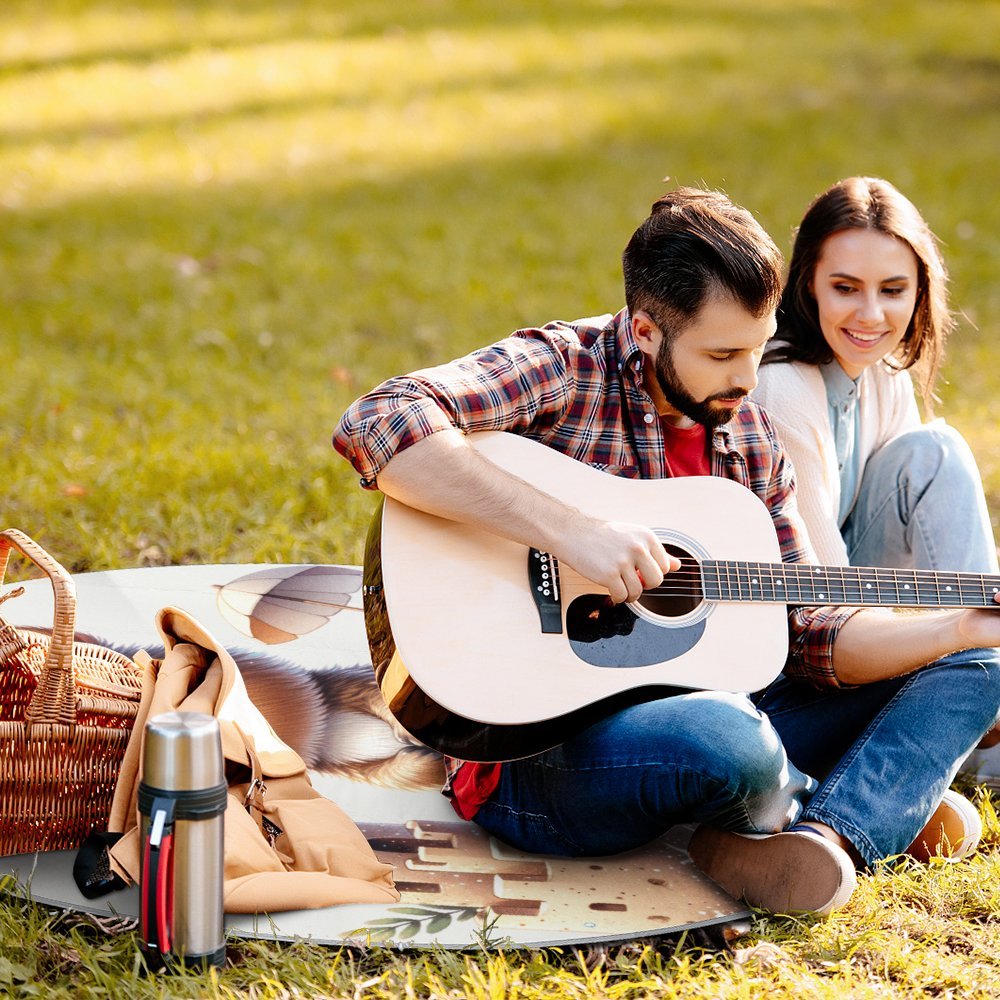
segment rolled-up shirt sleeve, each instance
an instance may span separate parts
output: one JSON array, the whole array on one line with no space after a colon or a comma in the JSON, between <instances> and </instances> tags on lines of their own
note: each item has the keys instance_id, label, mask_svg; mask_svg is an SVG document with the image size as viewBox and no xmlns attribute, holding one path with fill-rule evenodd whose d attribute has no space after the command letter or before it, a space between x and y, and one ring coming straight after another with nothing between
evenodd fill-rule
<instances>
[{"instance_id":1,"label":"rolled-up shirt sleeve","mask_svg":"<svg viewBox=\"0 0 1000 1000\"><path fill-rule=\"evenodd\" d=\"M574 345L563 336L551 336L544 330L525 330L454 362L389 379L353 403L342 416L333 434L333 447L355 467L365 488L376 489L378 474L393 456L434 433L454 427L466 433L489 430L523 431L535 425L550 425L564 412L571 389L566 354Z\"/></svg>"}]
</instances>

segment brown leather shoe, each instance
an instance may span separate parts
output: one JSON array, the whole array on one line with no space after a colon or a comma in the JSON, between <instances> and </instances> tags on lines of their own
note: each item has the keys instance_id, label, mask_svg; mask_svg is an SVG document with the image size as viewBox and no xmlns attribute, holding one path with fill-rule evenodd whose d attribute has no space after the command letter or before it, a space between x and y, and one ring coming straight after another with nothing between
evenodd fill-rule
<instances>
[{"instance_id":1,"label":"brown leather shoe","mask_svg":"<svg viewBox=\"0 0 1000 1000\"><path fill-rule=\"evenodd\" d=\"M742 835L701 825L692 836L688 850L693 863L735 898L744 898L748 904L779 913L808 912L826 914L848 903L857 883L855 867L846 851L819 835L795 831L768 835Z\"/></svg>"},{"instance_id":2,"label":"brown leather shoe","mask_svg":"<svg viewBox=\"0 0 1000 1000\"><path fill-rule=\"evenodd\" d=\"M958 861L971 855L977 848L982 835L982 821L974 805L957 792L949 789L945 793L939 805L906 853L920 861L927 862L932 856L952 861Z\"/></svg>"}]
</instances>

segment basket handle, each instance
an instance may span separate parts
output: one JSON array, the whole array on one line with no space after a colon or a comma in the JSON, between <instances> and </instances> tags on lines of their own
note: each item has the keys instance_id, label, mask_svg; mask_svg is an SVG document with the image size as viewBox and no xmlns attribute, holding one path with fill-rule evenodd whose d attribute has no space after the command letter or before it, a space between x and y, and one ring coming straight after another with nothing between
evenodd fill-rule
<instances>
[{"instance_id":1,"label":"basket handle","mask_svg":"<svg viewBox=\"0 0 1000 1000\"><path fill-rule=\"evenodd\" d=\"M75 633L76 592L74 582L66 570L35 541L18 529L10 528L0 532L0 584L5 576L11 547L15 549L36 565L49 576L54 592L54 620L51 638L39 681L25 714L25 722L30 725L51 723L76 726L76 702L73 669L73 648Z\"/></svg>"}]
</instances>

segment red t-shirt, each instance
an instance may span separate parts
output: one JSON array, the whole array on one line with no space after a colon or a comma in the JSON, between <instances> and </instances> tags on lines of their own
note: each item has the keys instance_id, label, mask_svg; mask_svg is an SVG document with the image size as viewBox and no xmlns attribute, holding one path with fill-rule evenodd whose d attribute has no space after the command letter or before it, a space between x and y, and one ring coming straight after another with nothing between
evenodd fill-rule
<instances>
[{"instance_id":1,"label":"red t-shirt","mask_svg":"<svg viewBox=\"0 0 1000 1000\"><path fill-rule=\"evenodd\" d=\"M705 425L697 424L690 427L676 427L661 418L660 422L665 440L665 461L671 478L678 478L688 476L710 476L709 441L708 433Z\"/></svg>"},{"instance_id":2,"label":"red t-shirt","mask_svg":"<svg viewBox=\"0 0 1000 1000\"><path fill-rule=\"evenodd\" d=\"M709 440L707 429L700 423L690 427L678 428L660 419L665 441L665 462L671 478L677 477L710 475ZM463 819L470 820L492 794L500 780L502 763L477 763L469 762L460 767L451 784L452 806Z\"/></svg>"}]
</instances>

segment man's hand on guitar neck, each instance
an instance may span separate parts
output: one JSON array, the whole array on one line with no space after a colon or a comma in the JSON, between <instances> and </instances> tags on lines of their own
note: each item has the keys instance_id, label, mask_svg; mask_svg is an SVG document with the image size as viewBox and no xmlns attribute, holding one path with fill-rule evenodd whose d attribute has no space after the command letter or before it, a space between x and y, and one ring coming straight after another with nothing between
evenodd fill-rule
<instances>
[{"instance_id":1,"label":"man's hand on guitar neck","mask_svg":"<svg viewBox=\"0 0 1000 1000\"><path fill-rule=\"evenodd\" d=\"M681 561L667 553L657 536L645 525L604 521L589 516L501 468L473 449L459 430L436 432L395 455L378 474L378 486L386 495L417 509L469 525L550 553L588 579L607 589L615 603L637 599L644 589L659 586L665 573L678 569Z\"/></svg>"}]
</instances>

